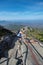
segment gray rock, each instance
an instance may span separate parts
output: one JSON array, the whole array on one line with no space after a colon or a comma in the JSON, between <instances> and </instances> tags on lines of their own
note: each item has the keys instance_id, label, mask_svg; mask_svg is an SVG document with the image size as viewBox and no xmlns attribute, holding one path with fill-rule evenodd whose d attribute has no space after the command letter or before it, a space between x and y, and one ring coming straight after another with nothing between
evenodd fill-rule
<instances>
[{"instance_id":1,"label":"gray rock","mask_svg":"<svg viewBox=\"0 0 43 65\"><path fill-rule=\"evenodd\" d=\"M17 61L16 59L12 58L11 58L8 64L9 65L16 65Z\"/></svg>"}]
</instances>

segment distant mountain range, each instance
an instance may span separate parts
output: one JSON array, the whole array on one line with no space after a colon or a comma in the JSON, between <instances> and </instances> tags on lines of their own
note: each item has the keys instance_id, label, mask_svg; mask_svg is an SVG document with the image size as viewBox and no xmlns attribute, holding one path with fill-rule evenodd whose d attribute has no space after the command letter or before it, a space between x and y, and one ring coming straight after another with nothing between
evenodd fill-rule
<instances>
[{"instance_id":1,"label":"distant mountain range","mask_svg":"<svg viewBox=\"0 0 43 65\"><path fill-rule=\"evenodd\" d=\"M34 27L43 28L43 20L20 20L18 21L0 21L0 25L7 27L13 25L11 26L16 25L22 25Z\"/></svg>"}]
</instances>

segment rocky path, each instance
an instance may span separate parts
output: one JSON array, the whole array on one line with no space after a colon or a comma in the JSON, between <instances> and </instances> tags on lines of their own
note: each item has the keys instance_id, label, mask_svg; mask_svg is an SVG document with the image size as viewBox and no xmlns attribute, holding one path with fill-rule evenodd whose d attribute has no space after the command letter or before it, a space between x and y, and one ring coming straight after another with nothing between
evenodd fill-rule
<instances>
[{"instance_id":1,"label":"rocky path","mask_svg":"<svg viewBox=\"0 0 43 65\"><path fill-rule=\"evenodd\" d=\"M7 58L4 57L0 59L0 65L23 65L22 61L21 50L19 50L18 53L20 51L20 53L17 54L17 50L18 50L18 45L20 44L17 38L17 36L14 40L12 45L11 46L12 48L8 51L9 50L5 51L5 55L7 55ZM27 65L43 65L42 63L39 63L40 60L38 55L36 54L35 53L31 45L30 44L29 42L28 45L29 43L28 50L27 61ZM17 55L17 59L16 56L16 54ZM37 61L37 59L38 59L38 60Z\"/></svg>"}]
</instances>

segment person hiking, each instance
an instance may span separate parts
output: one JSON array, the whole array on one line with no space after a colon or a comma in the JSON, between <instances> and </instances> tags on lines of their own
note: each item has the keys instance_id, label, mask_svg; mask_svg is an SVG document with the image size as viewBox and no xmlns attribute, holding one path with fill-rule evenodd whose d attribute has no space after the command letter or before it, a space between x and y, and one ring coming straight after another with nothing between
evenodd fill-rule
<instances>
[{"instance_id":1,"label":"person hiking","mask_svg":"<svg viewBox=\"0 0 43 65\"><path fill-rule=\"evenodd\" d=\"M21 45L21 51L23 58L23 65L26 65L27 56L28 52L28 47L25 41L26 35L24 34L24 30L22 30L18 33L21 34L21 37L19 37L19 41Z\"/></svg>"}]
</instances>

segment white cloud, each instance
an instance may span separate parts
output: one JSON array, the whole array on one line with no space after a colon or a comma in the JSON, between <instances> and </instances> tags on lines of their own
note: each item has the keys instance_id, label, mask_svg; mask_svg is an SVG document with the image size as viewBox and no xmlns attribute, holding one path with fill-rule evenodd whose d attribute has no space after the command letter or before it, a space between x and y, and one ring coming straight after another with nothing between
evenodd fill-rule
<instances>
[{"instance_id":1,"label":"white cloud","mask_svg":"<svg viewBox=\"0 0 43 65\"><path fill-rule=\"evenodd\" d=\"M39 2L39 3L36 4L38 5L43 5L43 2Z\"/></svg>"},{"instance_id":2,"label":"white cloud","mask_svg":"<svg viewBox=\"0 0 43 65\"><path fill-rule=\"evenodd\" d=\"M0 20L22 20L20 19L24 20L28 20L39 19L43 19L43 12L36 12L26 11L24 12L0 12Z\"/></svg>"}]
</instances>

